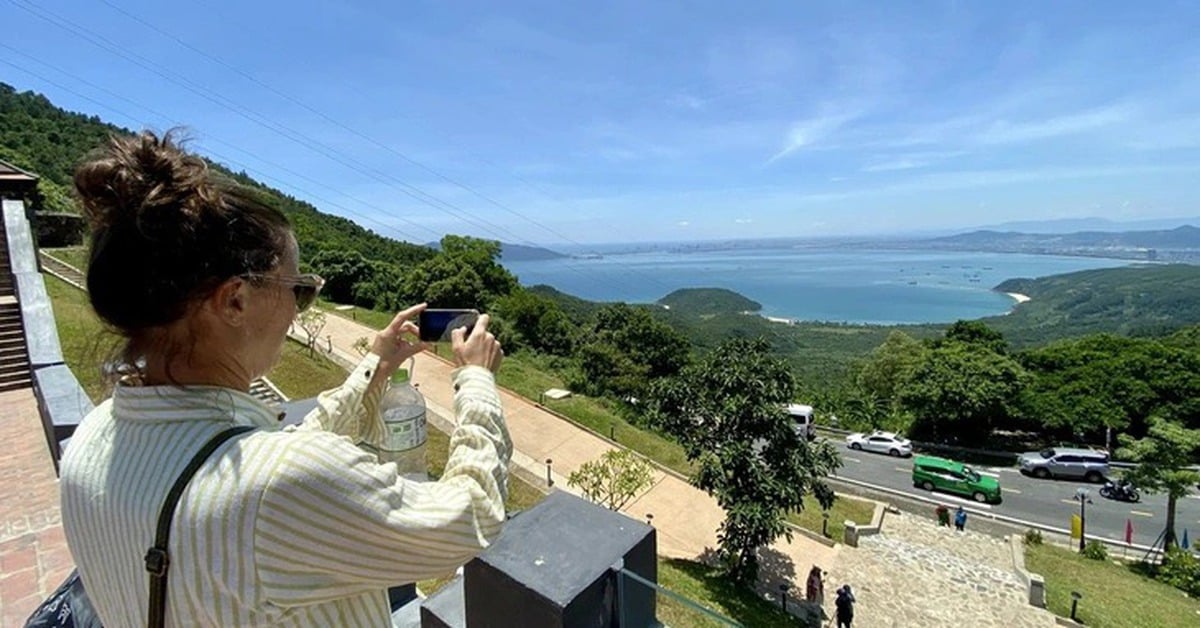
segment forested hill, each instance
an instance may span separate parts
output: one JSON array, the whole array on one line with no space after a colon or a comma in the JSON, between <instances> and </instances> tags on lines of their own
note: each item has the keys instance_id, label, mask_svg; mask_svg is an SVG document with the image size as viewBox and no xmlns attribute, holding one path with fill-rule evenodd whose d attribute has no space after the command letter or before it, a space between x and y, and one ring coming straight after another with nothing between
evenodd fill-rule
<instances>
[{"instance_id":1,"label":"forested hill","mask_svg":"<svg viewBox=\"0 0 1200 628\"><path fill-rule=\"evenodd\" d=\"M70 210L71 179L74 168L88 152L102 145L111 133L128 134L132 131L102 121L99 117L70 112L57 107L41 94L20 91L0 81L0 158L39 175L42 179L39 185L49 209ZM395 240L362 227L347 219L323 213L314 206L257 181L243 173L235 173L214 162L215 169L261 191L268 202L287 214L295 229L299 243L306 259L321 251L356 251L366 258L401 265L411 264L431 257L435 253L424 246Z\"/></svg>"},{"instance_id":2,"label":"forested hill","mask_svg":"<svg viewBox=\"0 0 1200 628\"><path fill-rule=\"evenodd\" d=\"M1064 337L1100 332L1154 336L1167 334L1183 327L1200 323L1200 266L1183 264L1133 266L1121 268L1089 270L1034 279L1011 279L996 286L997 291L1021 293L1031 297L1030 301L1021 305L1010 315L983 319L1002 333L1018 346L1029 346Z\"/></svg>"}]
</instances>

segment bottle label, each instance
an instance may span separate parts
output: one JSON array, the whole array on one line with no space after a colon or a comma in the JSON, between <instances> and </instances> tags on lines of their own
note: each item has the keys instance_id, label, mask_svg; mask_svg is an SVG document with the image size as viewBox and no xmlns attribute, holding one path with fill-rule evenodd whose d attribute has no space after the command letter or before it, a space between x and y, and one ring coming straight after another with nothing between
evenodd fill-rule
<instances>
[{"instance_id":1,"label":"bottle label","mask_svg":"<svg viewBox=\"0 0 1200 628\"><path fill-rule=\"evenodd\" d=\"M386 451L397 452L407 451L424 445L427 440L427 434L426 417L424 412L414 416L407 409L400 409L393 411L385 412L382 417L389 432L385 445Z\"/></svg>"}]
</instances>

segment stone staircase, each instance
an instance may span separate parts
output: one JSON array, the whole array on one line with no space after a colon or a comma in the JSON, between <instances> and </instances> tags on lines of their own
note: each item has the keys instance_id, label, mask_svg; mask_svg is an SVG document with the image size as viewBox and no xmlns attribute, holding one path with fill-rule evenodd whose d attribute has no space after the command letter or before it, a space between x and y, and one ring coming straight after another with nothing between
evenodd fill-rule
<instances>
[{"instance_id":1,"label":"stone staircase","mask_svg":"<svg viewBox=\"0 0 1200 628\"><path fill-rule=\"evenodd\" d=\"M15 282L12 273L3 221L0 219L0 392L32 387L31 372L20 309L15 292Z\"/></svg>"},{"instance_id":2,"label":"stone staircase","mask_svg":"<svg viewBox=\"0 0 1200 628\"><path fill-rule=\"evenodd\" d=\"M39 257L43 270L86 292L86 277L82 271L56 257L52 253L42 249L39 253ZM256 380L251 383L250 393L268 405L279 406L290 400L265 377Z\"/></svg>"}]
</instances>

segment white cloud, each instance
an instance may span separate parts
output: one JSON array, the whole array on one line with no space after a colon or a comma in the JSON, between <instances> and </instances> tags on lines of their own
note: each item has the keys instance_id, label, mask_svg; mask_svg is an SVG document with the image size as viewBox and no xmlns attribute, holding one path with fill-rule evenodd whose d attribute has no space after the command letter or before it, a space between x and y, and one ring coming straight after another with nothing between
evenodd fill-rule
<instances>
[{"instance_id":1,"label":"white cloud","mask_svg":"<svg viewBox=\"0 0 1200 628\"><path fill-rule=\"evenodd\" d=\"M681 221L676 224L681 227L686 227L690 225L690 221Z\"/></svg>"},{"instance_id":2,"label":"white cloud","mask_svg":"<svg viewBox=\"0 0 1200 628\"><path fill-rule=\"evenodd\" d=\"M811 118L794 123L787 132L783 147L765 163L769 164L788 156L803 148L811 146L823 140L838 130L848 122L855 118L856 114L842 113Z\"/></svg>"},{"instance_id":3,"label":"white cloud","mask_svg":"<svg viewBox=\"0 0 1200 628\"><path fill-rule=\"evenodd\" d=\"M997 120L975 137L976 141L986 144L1020 143L1080 133L1110 126L1126 121L1129 117L1129 111L1123 107L1105 107L1082 112L1032 121L1012 122L1005 120Z\"/></svg>"},{"instance_id":4,"label":"white cloud","mask_svg":"<svg viewBox=\"0 0 1200 628\"><path fill-rule=\"evenodd\" d=\"M735 225L736 224L750 224L754 221L753 220L749 218L739 218L734 220Z\"/></svg>"},{"instance_id":5,"label":"white cloud","mask_svg":"<svg viewBox=\"0 0 1200 628\"><path fill-rule=\"evenodd\" d=\"M908 158L899 158L891 160L878 162L865 167L861 170L864 172L881 172L903 170L921 168L930 165L928 161L919 160Z\"/></svg>"}]
</instances>

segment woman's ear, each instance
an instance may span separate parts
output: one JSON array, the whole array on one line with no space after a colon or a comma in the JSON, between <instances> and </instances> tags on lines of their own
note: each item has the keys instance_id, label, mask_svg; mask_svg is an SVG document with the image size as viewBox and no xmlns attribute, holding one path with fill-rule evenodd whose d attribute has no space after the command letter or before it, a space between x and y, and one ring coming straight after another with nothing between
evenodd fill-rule
<instances>
[{"instance_id":1,"label":"woman's ear","mask_svg":"<svg viewBox=\"0 0 1200 628\"><path fill-rule=\"evenodd\" d=\"M220 284L210 297L206 300L206 304L221 321L233 327L240 327L245 325L248 313L251 286L245 279L238 277L233 277Z\"/></svg>"}]
</instances>

